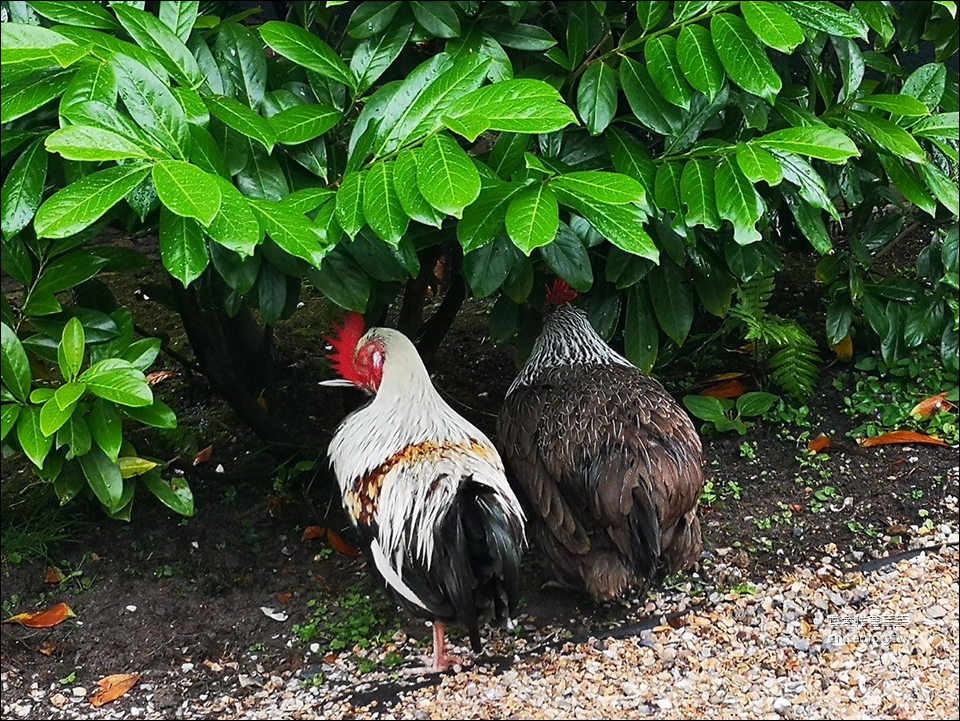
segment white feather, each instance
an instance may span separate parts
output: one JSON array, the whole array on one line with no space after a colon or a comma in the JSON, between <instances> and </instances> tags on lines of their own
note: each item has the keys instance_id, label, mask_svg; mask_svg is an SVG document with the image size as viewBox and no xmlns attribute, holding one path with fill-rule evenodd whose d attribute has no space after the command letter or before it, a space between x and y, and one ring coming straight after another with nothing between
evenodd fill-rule
<instances>
[{"instance_id":1,"label":"white feather","mask_svg":"<svg viewBox=\"0 0 960 721\"><path fill-rule=\"evenodd\" d=\"M395 570L387 558L384 554L379 542L374 540L371 545L371 554L378 569L386 582L390 585L404 597L416 605L426 610L428 609L424 604L408 586L403 581L397 570Z\"/></svg>"}]
</instances>

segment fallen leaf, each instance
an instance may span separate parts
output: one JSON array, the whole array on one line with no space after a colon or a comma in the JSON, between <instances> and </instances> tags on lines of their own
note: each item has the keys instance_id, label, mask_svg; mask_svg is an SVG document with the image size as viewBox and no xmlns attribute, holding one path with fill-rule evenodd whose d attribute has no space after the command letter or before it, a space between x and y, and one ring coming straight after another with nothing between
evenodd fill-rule
<instances>
[{"instance_id":1,"label":"fallen leaf","mask_svg":"<svg viewBox=\"0 0 960 721\"><path fill-rule=\"evenodd\" d=\"M49 657L53 655L57 648L57 643L53 641L47 640L42 643L37 649L38 652L45 656Z\"/></svg>"},{"instance_id":2,"label":"fallen leaf","mask_svg":"<svg viewBox=\"0 0 960 721\"><path fill-rule=\"evenodd\" d=\"M822 433L821 434L809 442L807 447L810 452L817 453L831 446L831 441L830 437Z\"/></svg>"},{"instance_id":3,"label":"fallen leaf","mask_svg":"<svg viewBox=\"0 0 960 721\"><path fill-rule=\"evenodd\" d=\"M91 562L98 562L102 559L101 558L97 553L93 552L92 551L90 558Z\"/></svg>"},{"instance_id":4,"label":"fallen leaf","mask_svg":"<svg viewBox=\"0 0 960 721\"><path fill-rule=\"evenodd\" d=\"M61 582L65 579L65 575L62 570L56 567L48 566L46 571L45 582L49 584L56 584Z\"/></svg>"},{"instance_id":5,"label":"fallen leaf","mask_svg":"<svg viewBox=\"0 0 960 721\"><path fill-rule=\"evenodd\" d=\"M853 350L852 339L849 334L846 337L836 344L832 345L831 348L835 353L838 359L844 362L849 362L853 356Z\"/></svg>"},{"instance_id":6,"label":"fallen leaf","mask_svg":"<svg viewBox=\"0 0 960 721\"><path fill-rule=\"evenodd\" d=\"M345 541L338 533L331 529L327 529L327 540L334 549L347 556L356 557L360 555L360 551L356 548Z\"/></svg>"},{"instance_id":7,"label":"fallen leaf","mask_svg":"<svg viewBox=\"0 0 960 721\"><path fill-rule=\"evenodd\" d=\"M261 408L266 412L269 412L268 405L266 400L262 394L257 397L256 401Z\"/></svg>"},{"instance_id":8,"label":"fallen leaf","mask_svg":"<svg viewBox=\"0 0 960 721\"><path fill-rule=\"evenodd\" d=\"M294 594L287 592L283 593L278 593L278 601L281 603L288 603L292 598Z\"/></svg>"},{"instance_id":9,"label":"fallen leaf","mask_svg":"<svg viewBox=\"0 0 960 721\"><path fill-rule=\"evenodd\" d=\"M211 458L214 446L210 445L196 454L193 459L193 465L195 466L207 462Z\"/></svg>"},{"instance_id":10,"label":"fallen leaf","mask_svg":"<svg viewBox=\"0 0 960 721\"><path fill-rule=\"evenodd\" d=\"M946 399L947 391L931 397L927 398L920 402L910 411L910 415L916 419L924 418L934 414L941 410L953 408L954 404Z\"/></svg>"},{"instance_id":11,"label":"fallen leaf","mask_svg":"<svg viewBox=\"0 0 960 721\"><path fill-rule=\"evenodd\" d=\"M140 679L140 675L136 674L114 674L98 680L99 690L91 699L91 704L95 707L99 707L115 700L127 693Z\"/></svg>"},{"instance_id":12,"label":"fallen leaf","mask_svg":"<svg viewBox=\"0 0 960 721\"><path fill-rule=\"evenodd\" d=\"M800 504L792 503L793 504L789 504L789 507L792 512L796 513L800 513L803 509L801 505Z\"/></svg>"},{"instance_id":13,"label":"fallen leaf","mask_svg":"<svg viewBox=\"0 0 960 721\"><path fill-rule=\"evenodd\" d=\"M205 660L202 664L212 671L218 673L223 671L223 667L221 664L209 660Z\"/></svg>"},{"instance_id":14,"label":"fallen leaf","mask_svg":"<svg viewBox=\"0 0 960 721\"><path fill-rule=\"evenodd\" d=\"M4 620L3 623L18 623L24 626L32 628L49 628L57 625L70 618L74 618L77 616L70 607L64 603L60 603L45 611L33 613L21 613Z\"/></svg>"},{"instance_id":15,"label":"fallen leaf","mask_svg":"<svg viewBox=\"0 0 960 721\"><path fill-rule=\"evenodd\" d=\"M951 447L950 445L937 437L912 431L896 431L872 438L861 438L856 440L861 447L871 447L879 445L892 444L904 444L913 443L934 445L938 446Z\"/></svg>"},{"instance_id":16,"label":"fallen leaf","mask_svg":"<svg viewBox=\"0 0 960 721\"><path fill-rule=\"evenodd\" d=\"M320 537L326 534L326 529L321 526L314 525L306 528L302 536L302 541L305 541Z\"/></svg>"},{"instance_id":17,"label":"fallen leaf","mask_svg":"<svg viewBox=\"0 0 960 721\"><path fill-rule=\"evenodd\" d=\"M720 382L705 389L699 394L702 396L720 398L736 398L745 394L747 389L738 379L732 378Z\"/></svg>"},{"instance_id":18,"label":"fallen leaf","mask_svg":"<svg viewBox=\"0 0 960 721\"><path fill-rule=\"evenodd\" d=\"M261 610L265 615L273 620L280 622L286 621L288 618L288 614L281 612L274 611L274 609L267 607L261 607Z\"/></svg>"},{"instance_id":19,"label":"fallen leaf","mask_svg":"<svg viewBox=\"0 0 960 721\"><path fill-rule=\"evenodd\" d=\"M152 372L146 376L146 381L148 385L152 386L163 382L169 379L177 376L177 373L167 370L162 370L160 371Z\"/></svg>"}]
</instances>

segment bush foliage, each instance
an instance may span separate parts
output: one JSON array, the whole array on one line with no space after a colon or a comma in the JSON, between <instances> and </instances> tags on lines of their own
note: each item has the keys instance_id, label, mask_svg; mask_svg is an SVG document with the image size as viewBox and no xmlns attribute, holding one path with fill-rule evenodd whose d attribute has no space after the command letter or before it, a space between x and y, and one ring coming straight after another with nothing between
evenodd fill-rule
<instances>
[{"instance_id":1,"label":"bush foliage","mask_svg":"<svg viewBox=\"0 0 960 721\"><path fill-rule=\"evenodd\" d=\"M957 372L958 36L954 2L306 2L290 3L286 20L260 23L253 13L219 17L219 3L163 2L154 16L141 3L4 2L2 32L2 268L24 286L17 303L3 299L2 437L22 450L65 501L88 488L114 517L128 517L137 479L180 513L193 513L189 489L124 442L123 423L174 426L175 416L144 381L160 343L134 333L132 316L97 285L97 273L133 268L144 261L138 251L93 244L108 226L158 233L161 257L189 328L211 307L220 329L254 309L267 328L294 312L304 281L338 305L378 319L443 256L477 299L497 295L489 333L501 343L515 337L521 359L537 333L545 276L560 276L581 293L595 328L607 339L622 330L627 357L646 370L686 341L698 312L727 319L736 299L781 268L783 252L800 250L821 257L816 277L828 288L823 335L830 346L877 347L890 364L922 344L936 343L944 366ZM809 392L816 359L810 336L795 324L740 312L731 318L772 343L772 380L794 395ZM889 275L875 264L915 219L938 228L913 270ZM253 406L234 393L231 404Z\"/></svg>"}]
</instances>

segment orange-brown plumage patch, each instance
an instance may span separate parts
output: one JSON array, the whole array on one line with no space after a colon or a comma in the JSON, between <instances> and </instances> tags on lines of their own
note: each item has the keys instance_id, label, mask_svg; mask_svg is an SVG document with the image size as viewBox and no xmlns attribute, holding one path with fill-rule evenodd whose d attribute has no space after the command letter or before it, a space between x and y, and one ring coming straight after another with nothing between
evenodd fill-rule
<instances>
[{"instance_id":1,"label":"orange-brown plumage patch","mask_svg":"<svg viewBox=\"0 0 960 721\"><path fill-rule=\"evenodd\" d=\"M351 489L346 492L345 501L348 512L358 523L368 525L375 521L379 499L386 476L397 466L410 466L429 461L438 461L446 454L452 451L477 455L489 461L494 460L490 447L472 438L468 444L461 444L448 442L440 443L432 441L409 445L389 457L385 462L365 476L358 478Z\"/></svg>"}]
</instances>

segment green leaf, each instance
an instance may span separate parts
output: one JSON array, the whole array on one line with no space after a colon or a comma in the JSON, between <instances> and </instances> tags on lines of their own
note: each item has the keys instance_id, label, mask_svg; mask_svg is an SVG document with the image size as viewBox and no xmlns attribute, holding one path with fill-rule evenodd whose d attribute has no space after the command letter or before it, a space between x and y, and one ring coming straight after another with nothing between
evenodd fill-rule
<instances>
[{"instance_id":1,"label":"green leaf","mask_svg":"<svg viewBox=\"0 0 960 721\"><path fill-rule=\"evenodd\" d=\"M119 93L127 110L140 127L171 155L180 159L186 159L189 148L189 131L184 111L166 84L140 62L122 53L115 53L109 61L116 75Z\"/></svg>"},{"instance_id":2,"label":"green leaf","mask_svg":"<svg viewBox=\"0 0 960 721\"><path fill-rule=\"evenodd\" d=\"M610 128L607 137L609 147L615 169L620 173L627 175L640 182L644 189L645 198L651 194L654 188L656 169L645 149L632 137L617 128Z\"/></svg>"},{"instance_id":3,"label":"green leaf","mask_svg":"<svg viewBox=\"0 0 960 721\"><path fill-rule=\"evenodd\" d=\"M960 213L960 202L957 191L957 183L953 181L938 167L931 163L923 163L916 166L918 172L927 186L950 213L955 217Z\"/></svg>"},{"instance_id":4,"label":"green leaf","mask_svg":"<svg viewBox=\"0 0 960 721\"><path fill-rule=\"evenodd\" d=\"M724 408L720 400L714 397L707 397L696 395L683 396L682 401L684 405L691 414L700 419L709 422L714 422L727 420L724 412Z\"/></svg>"},{"instance_id":5,"label":"green leaf","mask_svg":"<svg viewBox=\"0 0 960 721\"><path fill-rule=\"evenodd\" d=\"M767 412L775 404L780 400L779 396L770 393L762 392L748 392L739 397L736 402L736 407L739 415L749 417L760 416Z\"/></svg>"},{"instance_id":6,"label":"green leaf","mask_svg":"<svg viewBox=\"0 0 960 721\"><path fill-rule=\"evenodd\" d=\"M252 256L257 245L262 241L263 233L257 220L246 199L233 184L218 175L210 177L220 189L221 201L219 211L214 219L206 229L207 235L221 245L245 257Z\"/></svg>"},{"instance_id":7,"label":"green leaf","mask_svg":"<svg viewBox=\"0 0 960 721\"><path fill-rule=\"evenodd\" d=\"M394 185L394 161L383 161L373 164L366 174L363 186L363 211L366 222L378 237L396 247L407 229L409 222L408 216L404 212L400 199Z\"/></svg>"},{"instance_id":8,"label":"green leaf","mask_svg":"<svg viewBox=\"0 0 960 721\"><path fill-rule=\"evenodd\" d=\"M567 282L571 287L580 292L587 292L593 284L593 274L589 255L583 243L567 224L560 222L557 234L553 242L541 247L540 254L547 266L560 278Z\"/></svg>"},{"instance_id":9,"label":"green leaf","mask_svg":"<svg viewBox=\"0 0 960 721\"><path fill-rule=\"evenodd\" d=\"M717 206L720 217L733 223L735 241L742 246L761 240L762 236L756 228L756 223L764 213L764 203L751 182L734 165L730 158L721 161L716 172L715 183Z\"/></svg>"},{"instance_id":10,"label":"green leaf","mask_svg":"<svg viewBox=\"0 0 960 721\"><path fill-rule=\"evenodd\" d=\"M454 121L470 120L470 133L458 127L455 131L472 141L483 132L487 130L516 133L548 133L557 131L576 121L575 115L563 102L562 98L555 88L540 80L526 78L506 80L480 88L461 97L447 107L443 115L444 122L453 130Z\"/></svg>"},{"instance_id":11,"label":"green leaf","mask_svg":"<svg viewBox=\"0 0 960 721\"><path fill-rule=\"evenodd\" d=\"M245 136L257 141L270 153L277 141L277 135L271 123L249 107L232 98L223 96L216 97L204 96L203 100L213 116L229 127Z\"/></svg>"},{"instance_id":12,"label":"green leaf","mask_svg":"<svg viewBox=\"0 0 960 721\"><path fill-rule=\"evenodd\" d=\"M379 34L388 27L403 3L399 2L380 2L371 0L359 4L353 12L347 26L348 33L351 37L359 39L369 38Z\"/></svg>"},{"instance_id":13,"label":"green leaf","mask_svg":"<svg viewBox=\"0 0 960 721\"><path fill-rule=\"evenodd\" d=\"M870 29L865 22L858 16L853 15L840 7L826 0L808 0L804 2L777 1L775 4L787 12L800 24L829 34L852 38L857 37L866 40Z\"/></svg>"},{"instance_id":14,"label":"green leaf","mask_svg":"<svg viewBox=\"0 0 960 721\"><path fill-rule=\"evenodd\" d=\"M781 150L771 150L780 163L784 178L798 187L801 195L807 202L814 206L827 211L835 220L840 221L840 217L829 191L823 179L810 163L790 152Z\"/></svg>"},{"instance_id":15,"label":"green leaf","mask_svg":"<svg viewBox=\"0 0 960 721\"><path fill-rule=\"evenodd\" d=\"M44 202L38 210L34 224L37 236L43 238L64 238L77 233L91 225L136 187L150 171L150 167L145 165L123 165L109 168L84 177L62 189Z\"/></svg>"},{"instance_id":16,"label":"green leaf","mask_svg":"<svg viewBox=\"0 0 960 721\"><path fill-rule=\"evenodd\" d=\"M463 261L463 273L474 298L482 299L489 296L507 280L515 266L526 259L505 234L500 236L494 241L465 254Z\"/></svg>"},{"instance_id":17,"label":"green leaf","mask_svg":"<svg viewBox=\"0 0 960 721\"><path fill-rule=\"evenodd\" d=\"M256 111L260 109L264 99L267 76L267 65L263 45L253 30L237 23L230 23L223 27L217 35L213 53L217 69L213 82L215 86L217 73L223 86L223 94L236 98L244 105Z\"/></svg>"},{"instance_id":18,"label":"green leaf","mask_svg":"<svg viewBox=\"0 0 960 721\"><path fill-rule=\"evenodd\" d=\"M903 116L911 117L926 116L931 115L928 107L918 99L908 95L878 94L855 98L855 102ZM915 125L911 130L916 131Z\"/></svg>"},{"instance_id":19,"label":"green leaf","mask_svg":"<svg viewBox=\"0 0 960 721\"><path fill-rule=\"evenodd\" d=\"M53 438L43 434L40 427L40 410L29 406L22 406L17 419L17 438L24 453L35 466L42 468L53 443Z\"/></svg>"},{"instance_id":20,"label":"green leaf","mask_svg":"<svg viewBox=\"0 0 960 721\"><path fill-rule=\"evenodd\" d=\"M188 40L197 18L200 3L196 1L184 1L180 2L160 3L159 12L159 18L184 44Z\"/></svg>"},{"instance_id":21,"label":"green leaf","mask_svg":"<svg viewBox=\"0 0 960 721\"><path fill-rule=\"evenodd\" d=\"M651 30L656 27L666 14L669 7L670 3L663 0L656 0L652 1L635 2L635 8L639 24L646 30Z\"/></svg>"},{"instance_id":22,"label":"green leaf","mask_svg":"<svg viewBox=\"0 0 960 721\"><path fill-rule=\"evenodd\" d=\"M946 84L947 72L943 63L929 63L914 70L904 83L900 93L905 96L911 96L924 103L926 107L932 111L937 108L941 101ZM951 108L943 108L947 111Z\"/></svg>"},{"instance_id":23,"label":"green leaf","mask_svg":"<svg viewBox=\"0 0 960 721\"><path fill-rule=\"evenodd\" d=\"M158 499L173 511L184 517L192 517L195 512L193 495L186 478L174 478L168 481L161 477L159 470L154 470L142 476L143 483Z\"/></svg>"},{"instance_id":24,"label":"green leaf","mask_svg":"<svg viewBox=\"0 0 960 721\"><path fill-rule=\"evenodd\" d=\"M219 211L221 202L220 188L214 177L191 163L168 160L159 162L153 167L152 177L155 188L161 202L171 211L177 215L197 219L203 226L209 226Z\"/></svg>"},{"instance_id":25,"label":"green leaf","mask_svg":"<svg viewBox=\"0 0 960 721\"><path fill-rule=\"evenodd\" d=\"M676 39L671 35L660 35L649 39L644 47L644 53L647 67L654 83L668 102L688 111L692 95L692 91L685 78L679 59Z\"/></svg>"},{"instance_id":26,"label":"green leaf","mask_svg":"<svg viewBox=\"0 0 960 721\"><path fill-rule=\"evenodd\" d=\"M816 251L823 256L832 250L833 244L825 225L820 210L803 200L791 189L785 187L782 192L789 208L800 230L809 241Z\"/></svg>"},{"instance_id":27,"label":"green leaf","mask_svg":"<svg viewBox=\"0 0 960 721\"><path fill-rule=\"evenodd\" d=\"M160 255L166 270L185 287L201 276L209 263L209 255L200 225L195 220L175 214L165 206L161 208L159 238Z\"/></svg>"},{"instance_id":28,"label":"green leaf","mask_svg":"<svg viewBox=\"0 0 960 721\"><path fill-rule=\"evenodd\" d=\"M269 123L272 127L279 142L286 145L294 145L305 142L324 134L338 123L342 116L340 112L320 104L311 104L291 107L270 118Z\"/></svg>"},{"instance_id":29,"label":"green leaf","mask_svg":"<svg viewBox=\"0 0 960 721\"><path fill-rule=\"evenodd\" d=\"M204 81L196 60L184 43L166 24L149 12L124 4L119 4L113 9L127 33L143 48L158 57L177 82L184 87L197 87Z\"/></svg>"},{"instance_id":30,"label":"green leaf","mask_svg":"<svg viewBox=\"0 0 960 721\"><path fill-rule=\"evenodd\" d=\"M279 54L297 64L330 79L343 83L352 89L356 90L356 79L350 70L333 49L318 37L306 30L286 22L270 21L260 26L259 31L265 43Z\"/></svg>"},{"instance_id":31,"label":"green leaf","mask_svg":"<svg viewBox=\"0 0 960 721\"><path fill-rule=\"evenodd\" d=\"M719 93L723 85L725 74L722 63L717 53L709 30L698 25L687 25L680 32L677 44L677 57L684 75L692 87L704 93L711 101Z\"/></svg>"},{"instance_id":32,"label":"green leaf","mask_svg":"<svg viewBox=\"0 0 960 721\"><path fill-rule=\"evenodd\" d=\"M30 391L32 376L29 361L25 351L17 335L6 323L1 323L0 328L2 332L2 342L0 346L2 353L0 357L0 377L3 383L19 401L26 402Z\"/></svg>"},{"instance_id":33,"label":"green leaf","mask_svg":"<svg viewBox=\"0 0 960 721\"><path fill-rule=\"evenodd\" d=\"M80 465L91 488L98 499L109 511L114 512L120 509L123 492L123 479L117 463L111 461L103 451L95 447L89 452L79 458Z\"/></svg>"},{"instance_id":34,"label":"green leaf","mask_svg":"<svg viewBox=\"0 0 960 721\"><path fill-rule=\"evenodd\" d=\"M620 173L614 173L599 171L582 171L568 173L558 176L550 181L551 186L563 189L574 195L589 198L598 202L619 205L633 203L644 204L646 200L645 192L641 184L628 175Z\"/></svg>"},{"instance_id":35,"label":"green leaf","mask_svg":"<svg viewBox=\"0 0 960 721\"><path fill-rule=\"evenodd\" d=\"M119 30L120 26L114 17L98 3L76 1L72 2L62 1L60 2L35 2L30 4L33 10L43 17L64 25L71 25L81 27L108 30Z\"/></svg>"},{"instance_id":36,"label":"green leaf","mask_svg":"<svg viewBox=\"0 0 960 721\"><path fill-rule=\"evenodd\" d=\"M681 120L679 109L665 100L650 77L646 67L624 56L620 68L620 80L629 105L635 116L643 125L657 133L669 136L676 134L680 128Z\"/></svg>"},{"instance_id":37,"label":"green leaf","mask_svg":"<svg viewBox=\"0 0 960 721\"><path fill-rule=\"evenodd\" d=\"M47 155L44 151L42 138L38 138L18 157L3 184L0 199L0 226L4 238L11 238L29 225L41 204L42 196L46 181L48 161Z\"/></svg>"},{"instance_id":38,"label":"green leaf","mask_svg":"<svg viewBox=\"0 0 960 721\"><path fill-rule=\"evenodd\" d=\"M736 155L739 168L752 183L756 183L763 179L771 187L779 184L783 176L782 170L776 159L771 154L759 147L749 143L745 144L737 144Z\"/></svg>"},{"instance_id":39,"label":"green leaf","mask_svg":"<svg viewBox=\"0 0 960 721\"><path fill-rule=\"evenodd\" d=\"M579 114L591 135L598 135L604 131L615 115L617 106L617 81L616 74L609 66L602 62L593 62L582 76L578 87L577 104Z\"/></svg>"},{"instance_id":40,"label":"green leaf","mask_svg":"<svg viewBox=\"0 0 960 721\"><path fill-rule=\"evenodd\" d=\"M681 269L671 261L667 260L657 268L652 269L648 277L653 307L660 326L669 337L679 346L686 339L692 325L694 309L692 295L684 283Z\"/></svg>"},{"instance_id":41,"label":"green leaf","mask_svg":"<svg viewBox=\"0 0 960 721\"><path fill-rule=\"evenodd\" d=\"M71 69L66 69L56 73L43 75L31 83L19 83L3 90L3 102L0 106L0 124L6 124L30 113L46 104L61 95L70 82L75 71Z\"/></svg>"},{"instance_id":42,"label":"green leaf","mask_svg":"<svg viewBox=\"0 0 960 721\"><path fill-rule=\"evenodd\" d=\"M910 169L906 163L898 158L892 156L880 155L880 160L891 182L907 200L923 210L932 217L935 216L937 204L924 185Z\"/></svg>"},{"instance_id":43,"label":"green leaf","mask_svg":"<svg viewBox=\"0 0 960 721\"><path fill-rule=\"evenodd\" d=\"M366 222L363 211L363 195L364 173L358 172L352 172L345 175L337 192L335 211L337 222L346 234L353 239Z\"/></svg>"},{"instance_id":44,"label":"green leaf","mask_svg":"<svg viewBox=\"0 0 960 721\"><path fill-rule=\"evenodd\" d=\"M327 237L327 231L311 221L303 215L295 212L277 202L264 199L247 199L260 223L276 244L291 255L301 258L315 267L320 267L321 263L332 245L332 239Z\"/></svg>"},{"instance_id":45,"label":"green leaf","mask_svg":"<svg viewBox=\"0 0 960 721\"><path fill-rule=\"evenodd\" d=\"M69 125L48 135L44 145L49 153L58 153L68 160L91 161L95 162L128 159L153 159L161 156L152 148L139 146L121 135L105 129L82 125Z\"/></svg>"},{"instance_id":46,"label":"green leaf","mask_svg":"<svg viewBox=\"0 0 960 721\"><path fill-rule=\"evenodd\" d=\"M123 478L130 478L142 475L153 469L158 467L158 463L150 460L132 456L124 456L117 459L117 464L121 472Z\"/></svg>"},{"instance_id":47,"label":"green leaf","mask_svg":"<svg viewBox=\"0 0 960 721\"><path fill-rule=\"evenodd\" d=\"M355 48L350 63L350 70L357 78L357 93L361 94L366 92L394 62L405 46L411 35L413 28L413 22L405 22L390 28L387 33L378 32L369 36ZM363 7L377 3L369 0L360 5L353 15L358 14ZM393 6L395 13L401 3L387 3Z\"/></svg>"},{"instance_id":48,"label":"green leaf","mask_svg":"<svg viewBox=\"0 0 960 721\"><path fill-rule=\"evenodd\" d=\"M832 163L841 164L852 157L858 157L860 153L855 144L843 133L826 127L807 126L798 128L787 128L773 132L750 141L766 148L773 148L809 156Z\"/></svg>"},{"instance_id":49,"label":"green leaf","mask_svg":"<svg viewBox=\"0 0 960 721\"><path fill-rule=\"evenodd\" d=\"M895 123L891 121L873 114L844 108L843 114L848 123L862 134L864 141L874 146L881 152L891 152L908 160L919 163L926 162L926 154L914 138L906 131Z\"/></svg>"},{"instance_id":50,"label":"green leaf","mask_svg":"<svg viewBox=\"0 0 960 721\"><path fill-rule=\"evenodd\" d=\"M366 311L371 291L370 278L342 247L338 245L324 260L319 270L312 268L308 270L308 276L316 289L332 302L345 309L362 313Z\"/></svg>"},{"instance_id":51,"label":"green leaf","mask_svg":"<svg viewBox=\"0 0 960 721\"><path fill-rule=\"evenodd\" d=\"M644 288L635 284L628 292L627 299L627 311L624 329L624 349L627 359L643 371L649 373L652 369L655 363L659 347L659 333L653 310Z\"/></svg>"},{"instance_id":52,"label":"green leaf","mask_svg":"<svg viewBox=\"0 0 960 721\"><path fill-rule=\"evenodd\" d=\"M682 202L688 207L685 216L685 223L690 226L699 224L712 230L720 230L721 221L717 208L715 186L715 170L713 165L706 161L698 160L692 160L685 163L680 182L680 194Z\"/></svg>"},{"instance_id":53,"label":"green leaf","mask_svg":"<svg viewBox=\"0 0 960 721\"><path fill-rule=\"evenodd\" d=\"M122 430L122 421L114 403L98 398L92 405L88 418L90 429L94 439L98 445L112 461L116 462L123 441Z\"/></svg>"},{"instance_id":54,"label":"green leaf","mask_svg":"<svg viewBox=\"0 0 960 721\"><path fill-rule=\"evenodd\" d=\"M956 112L950 113L941 113L921 120L911 127L911 132L915 135L932 138L957 138L960 127L960 113Z\"/></svg>"},{"instance_id":55,"label":"green leaf","mask_svg":"<svg viewBox=\"0 0 960 721\"><path fill-rule=\"evenodd\" d=\"M136 407L130 406L124 408L124 412L132 418L146 425L153 427L164 429L172 429L177 427L177 421L176 416L170 407L160 400L155 398L150 405Z\"/></svg>"},{"instance_id":56,"label":"green leaf","mask_svg":"<svg viewBox=\"0 0 960 721\"><path fill-rule=\"evenodd\" d=\"M0 409L0 441L5 440L10 431L14 428L16 422L19 416L21 405L11 403L3 405Z\"/></svg>"},{"instance_id":57,"label":"green leaf","mask_svg":"<svg viewBox=\"0 0 960 721\"><path fill-rule=\"evenodd\" d=\"M558 43L547 30L537 26L523 23L517 23L512 25L485 25L485 30L503 46L515 49L535 52L547 50Z\"/></svg>"},{"instance_id":58,"label":"green leaf","mask_svg":"<svg viewBox=\"0 0 960 721\"><path fill-rule=\"evenodd\" d=\"M434 208L447 215L461 218L465 208L476 200L480 192L481 185L479 172L468 155L456 142L446 135L439 134L429 137L417 157L418 167L418 185L423 196Z\"/></svg>"},{"instance_id":59,"label":"green leaf","mask_svg":"<svg viewBox=\"0 0 960 721\"><path fill-rule=\"evenodd\" d=\"M465 209L462 220L457 224L457 237L465 253L469 253L490 243L504 233L506 213L513 196L521 190L521 186L508 184L497 184L482 189L476 201Z\"/></svg>"},{"instance_id":60,"label":"green leaf","mask_svg":"<svg viewBox=\"0 0 960 721\"><path fill-rule=\"evenodd\" d=\"M528 257L533 249L550 243L556 237L559 221L559 206L554 192L543 183L525 189L513 196L509 204L505 219L506 229L512 241Z\"/></svg>"},{"instance_id":61,"label":"green leaf","mask_svg":"<svg viewBox=\"0 0 960 721\"><path fill-rule=\"evenodd\" d=\"M655 244L643 227L646 217L645 213L634 205L614 205L598 202L591 199L573 195L558 186L556 190L560 202L572 208L585 218L605 237L618 247L629 253L650 259L655 263L659 261L659 252Z\"/></svg>"},{"instance_id":62,"label":"green leaf","mask_svg":"<svg viewBox=\"0 0 960 721\"><path fill-rule=\"evenodd\" d=\"M766 2L747 1L740 4L740 8L747 25L765 45L784 53L789 54L804 41L804 34L802 29L792 16L774 3Z\"/></svg>"},{"instance_id":63,"label":"green leaf","mask_svg":"<svg viewBox=\"0 0 960 721\"><path fill-rule=\"evenodd\" d=\"M58 361L61 373L67 381L73 381L81 367L85 350L85 334L79 318L73 317L67 322L58 347Z\"/></svg>"},{"instance_id":64,"label":"green leaf","mask_svg":"<svg viewBox=\"0 0 960 721\"><path fill-rule=\"evenodd\" d=\"M781 80L757 38L741 18L727 13L721 13L711 18L711 30L716 51L728 75L735 83L746 91L764 98L769 104L773 104L782 86Z\"/></svg>"},{"instance_id":65,"label":"green leaf","mask_svg":"<svg viewBox=\"0 0 960 721\"><path fill-rule=\"evenodd\" d=\"M161 342L159 338L144 338L130 344L123 352L122 358L127 361L136 369L142 372L147 370L154 362L160 350Z\"/></svg>"},{"instance_id":66,"label":"green leaf","mask_svg":"<svg viewBox=\"0 0 960 721\"><path fill-rule=\"evenodd\" d=\"M58 401L58 398L54 397L47 400L40 409L40 431L47 436L53 436L69 419L73 414L77 406L76 398L64 408ZM61 387L69 390L63 394L64 400L78 388L84 388L82 382Z\"/></svg>"},{"instance_id":67,"label":"green leaf","mask_svg":"<svg viewBox=\"0 0 960 721\"><path fill-rule=\"evenodd\" d=\"M397 157L393 173L393 183L403 211L412 219L424 224L440 228L445 217L431 206L422 195L417 184L417 162L416 157L417 151L411 150L404 150Z\"/></svg>"},{"instance_id":68,"label":"green leaf","mask_svg":"<svg viewBox=\"0 0 960 721\"><path fill-rule=\"evenodd\" d=\"M418 24L434 37L445 38L454 38L459 36L461 31L459 18L451 2L422 2L414 0L409 5Z\"/></svg>"},{"instance_id":69,"label":"green leaf","mask_svg":"<svg viewBox=\"0 0 960 721\"><path fill-rule=\"evenodd\" d=\"M137 370L128 362L118 358L107 358L91 366L80 376L80 380L87 385L87 390L104 399L126 406L149 406L153 401L152 391L146 382L143 373Z\"/></svg>"}]
</instances>

